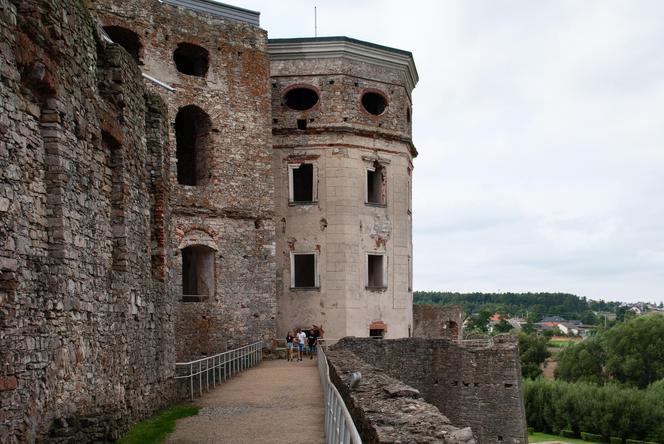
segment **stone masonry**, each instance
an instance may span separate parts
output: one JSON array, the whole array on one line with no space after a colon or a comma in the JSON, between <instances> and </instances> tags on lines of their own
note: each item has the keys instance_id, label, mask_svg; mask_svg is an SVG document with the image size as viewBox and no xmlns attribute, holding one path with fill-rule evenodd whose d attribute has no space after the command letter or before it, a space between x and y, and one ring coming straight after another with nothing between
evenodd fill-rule
<instances>
[{"instance_id":1,"label":"stone masonry","mask_svg":"<svg viewBox=\"0 0 664 444\"><path fill-rule=\"evenodd\" d=\"M294 328L314 324L324 326L327 337L338 338L348 335L366 337L371 334L394 338L410 336L412 324L412 256L411 183L414 157L417 153L411 139L411 93L417 81L417 74L411 53L342 37L269 40L270 53L276 214L277 224L277 260L278 334L283 335ZM297 201L292 194L297 192L292 169L306 165L313 169L314 190L309 200ZM306 253L313 255L316 278L310 285L298 286L295 256ZM289 92L306 91L317 99L308 107L289 106ZM373 202L368 193L368 174L377 169L381 170L381 194ZM383 101L384 109L371 110L362 100L373 95ZM372 280L372 264L379 276Z\"/></svg>"},{"instance_id":2,"label":"stone masonry","mask_svg":"<svg viewBox=\"0 0 664 444\"><path fill-rule=\"evenodd\" d=\"M413 336L424 338L444 338L456 340L463 339L463 324L466 316L462 306L450 305L443 306L437 305L429 305L413 304Z\"/></svg>"},{"instance_id":3,"label":"stone masonry","mask_svg":"<svg viewBox=\"0 0 664 444\"><path fill-rule=\"evenodd\" d=\"M330 378L339 391L355 423L363 443L367 444L382 443L420 443L475 444L471 428L456 428L436 407L424 401L419 391L367 364L350 351L341 349L327 352L330 369ZM361 373L361 380L355 388L350 386L351 375L356 372Z\"/></svg>"},{"instance_id":4,"label":"stone masonry","mask_svg":"<svg viewBox=\"0 0 664 444\"><path fill-rule=\"evenodd\" d=\"M269 67L266 32L252 24L213 14L206 14L152 0L94 0L89 3L90 11L108 31L121 29L137 34L138 62L141 71L176 89L171 91L149 81L149 89L162 96L168 107L170 163L169 185L172 190L168 205L172 213L167 249L170 258L167 278L170 296L175 302L177 360L182 361L216 353L261 339L274 337L276 312L275 287L274 192L270 124L270 105L268 83ZM189 128L177 126L179 117L191 109L196 110L195 120L187 125L208 125L198 137L199 163L204 163L205 175L195 184L182 184L179 170L178 133ZM187 247L204 247L210 254L209 262L200 265L198 273L209 273L207 294L187 295L183 287L183 261ZM174 61L174 54L184 43L207 53L207 71L203 74L182 72Z\"/></svg>"},{"instance_id":5,"label":"stone masonry","mask_svg":"<svg viewBox=\"0 0 664 444\"><path fill-rule=\"evenodd\" d=\"M38 442L110 441L119 437L134 421L173 401L174 341L172 325L173 307L161 275L159 256L163 254L155 240L163 237L168 214L158 209L160 196L168 196L169 186L162 180L169 158L161 152L167 131L167 110L162 100L146 89L137 66L121 46L103 42L89 13L78 0L36 0L30 1L0 0L0 235L0 443Z\"/></svg>"},{"instance_id":6,"label":"stone masonry","mask_svg":"<svg viewBox=\"0 0 664 444\"><path fill-rule=\"evenodd\" d=\"M516 341L497 342L492 347L457 344L447 339L410 338L391 340L380 340L361 338L343 338L333 349L352 351L364 361L420 391L424 399L435 406L457 427L470 427L478 443L491 443L502 442L516 444L526 444L527 440L524 406L521 391L521 378L520 363Z\"/></svg>"}]
</instances>

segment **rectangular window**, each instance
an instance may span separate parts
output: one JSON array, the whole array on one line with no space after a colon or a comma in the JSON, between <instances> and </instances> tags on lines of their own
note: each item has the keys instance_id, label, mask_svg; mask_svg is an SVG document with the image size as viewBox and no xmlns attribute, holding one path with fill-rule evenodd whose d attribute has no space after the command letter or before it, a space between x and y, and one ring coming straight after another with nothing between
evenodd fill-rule
<instances>
[{"instance_id":1,"label":"rectangular window","mask_svg":"<svg viewBox=\"0 0 664 444\"><path fill-rule=\"evenodd\" d=\"M384 329L370 329L369 337L377 339L381 339L384 337L385 331Z\"/></svg>"},{"instance_id":2,"label":"rectangular window","mask_svg":"<svg viewBox=\"0 0 664 444\"><path fill-rule=\"evenodd\" d=\"M295 203L299 202L304 203L316 202L316 191L315 168L313 164L301 164L299 165L289 165L289 201Z\"/></svg>"},{"instance_id":3,"label":"rectangular window","mask_svg":"<svg viewBox=\"0 0 664 444\"><path fill-rule=\"evenodd\" d=\"M291 288L317 288L319 284L318 282L317 263L317 253L291 253Z\"/></svg>"},{"instance_id":4,"label":"rectangular window","mask_svg":"<svg viewBox=\"0 0 664 444\"><path fill-rule=\"evenodd\" d=\"M368 254L367 269L367 288L386 288L386 259L384 255Z\"/></svg>"},{"instance_id":5,"label":"rectangular window","mask_svg":"<svg viewBox=\"0 0 664 444\"><path fill-rule=\"evenodd\" d=\"M372 167L367 169L367 184L366 203L373 204L384 205L386 204L385 193L385 174L384 167L377 163L375 163Z\"/></svg>"}]
</instances>

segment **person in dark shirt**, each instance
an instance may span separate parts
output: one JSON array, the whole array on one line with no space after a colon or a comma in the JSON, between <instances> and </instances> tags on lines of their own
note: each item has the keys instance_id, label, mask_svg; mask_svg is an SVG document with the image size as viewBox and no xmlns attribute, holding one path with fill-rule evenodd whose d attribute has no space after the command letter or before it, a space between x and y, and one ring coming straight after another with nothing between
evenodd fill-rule
<instances>
[{"instance_id":1,"label":"person in dark shirt","mask_svg":"<svg viewBox=\"0 0 664 444\"><path fill-rule=\"evenodd\" d=\"M293 350L293 341L294 337L291 331L287 332L286 340L287 354L287 358L289 362L293 360L292 356Z\"/></svg>"},{"instance_id":2,"label":"person in dark shirt","mask_svg":"<svg viewBox=\"0 0 664 444\"><path fill-rule=\"evenodd\" d=\"M308 331L308 344L310 359L313 359L314 354L316 353L316 349L318 338L317 332L315 326L311 326L313 327Z\"/></svg>"}]
</instances>

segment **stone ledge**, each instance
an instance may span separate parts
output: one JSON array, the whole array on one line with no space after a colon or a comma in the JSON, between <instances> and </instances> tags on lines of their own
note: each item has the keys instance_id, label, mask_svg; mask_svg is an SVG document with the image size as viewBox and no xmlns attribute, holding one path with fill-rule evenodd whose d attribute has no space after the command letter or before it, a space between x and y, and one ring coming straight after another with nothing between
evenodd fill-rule
<instances>
[{"instance_id":1,"label":"stone ledge","mask_svg":"<svg viewBox=\"0 0 664 444\"><path fill-rule=\"evenodd\" d=\"M332 350L327 353L330 370L330 377L342 396L364 443L455 443L476 444L470 428L460 429L451 425L449 419L440 413L436 407L422 400L419 391L386 374L381 370L367 364L350 351L344 350ZM362 380L352 390L349 385L351 372L359 371L362 375Z\"/></svg>"}]
</instances>

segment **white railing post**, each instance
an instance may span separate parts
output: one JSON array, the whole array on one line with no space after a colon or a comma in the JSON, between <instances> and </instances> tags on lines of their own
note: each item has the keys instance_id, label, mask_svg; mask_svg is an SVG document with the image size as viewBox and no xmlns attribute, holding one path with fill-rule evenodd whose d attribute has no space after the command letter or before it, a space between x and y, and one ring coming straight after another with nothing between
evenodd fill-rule
<instances>
[{"instance_id":1,"label":"white railing post","mask_svg":"<svg viewBox=\"0 0 664 444\"><path fill-rule=\"evenodd\" d=\"M324 394L325 422L325 435L327 444L337 444L344 443L361 444L361 439L353 421L338 390L330 380L329 375L329 368L325 354L324 347L320 347L318 353L318 363L322 389Z\"/></svg>"},{"instance_id":2,"label":"white railing post","mask_svg":"<svg viewBox=\"0 0 664 444\"><path fill-rule=\"evenodd\" d=\"M205 373L206 392L210 392L210 377L212 377L212 387L215 388L217 382L221 382L260 363L262 359L262 340L235 349L226 351L215 355L188 362L184 362L176 363L176 374L174 380L182 379L189 380L189 385L190 399L193 401L195 397L194 377L198 376L198 393L200 397L203 392L203 373ZM188 374L178 374L178 369L184 369L188 370Z\"/></svg>"},{"instance_id":3,"label":"white railing post","mask_svg":"<svg viewBox=\"0 0 664 444\"><path fill-rule=\"evenodd\" d=\"M190 392L192 402L194 400L193 375L193 363L190 363L189 375L190 383Z\"/></svg>"}]
</instances>

